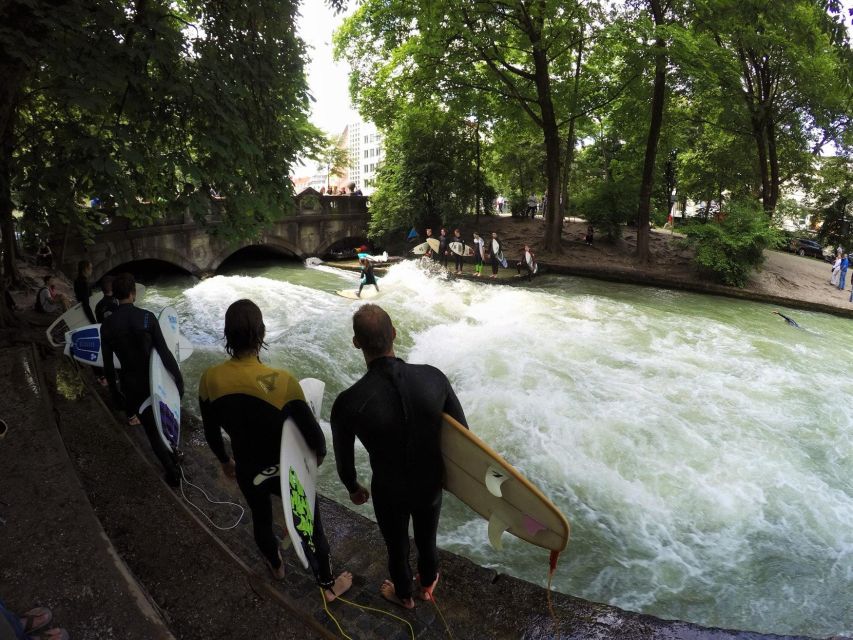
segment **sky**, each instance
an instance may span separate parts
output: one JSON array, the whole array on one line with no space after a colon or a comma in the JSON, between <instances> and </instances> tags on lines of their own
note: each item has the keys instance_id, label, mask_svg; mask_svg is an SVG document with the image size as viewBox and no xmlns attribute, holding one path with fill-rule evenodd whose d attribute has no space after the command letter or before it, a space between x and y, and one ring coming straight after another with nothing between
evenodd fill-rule
<instances>
[{"instance_id":1,"label":"sky","mask_svg":"<svg viewBox=\"0 0 853 640\"><path fill-rule=\"evenodd\" d=\"M357 118L357 114L351 110L348 87L349 65L344 61L336 63L332 59L332 33L342 22L345 14L336 15L322 0L310 0L301 4L301 17L298 24L299 33L308 47L308 54L311 60L308 70L310 92L315 100L312 106L311 121L329 134L339 134L348 123Z\"/></svg>"}]
</instances>

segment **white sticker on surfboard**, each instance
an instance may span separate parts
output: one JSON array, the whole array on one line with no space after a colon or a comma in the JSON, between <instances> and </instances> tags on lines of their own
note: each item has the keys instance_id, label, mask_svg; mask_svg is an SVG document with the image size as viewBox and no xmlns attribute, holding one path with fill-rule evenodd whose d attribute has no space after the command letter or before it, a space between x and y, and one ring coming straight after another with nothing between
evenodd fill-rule
<instances>
[{"instance_id":1,"label":"white sticker on surfboard","mask_svg":"<svg viewBox=\"0 0 853 640\"><path fill-rule=\"evenodd\" d=\"M100 324L91 324L66 333L65 340L64 354L83 364L95 367L103 367L103 358L101 350ZM191 342L181 333L179 337L178 361L182 362L192 355L193 349ZM116 354L113 354L113 361L115 369L121 369L121 364Z\"/></svg>"},{"instance_id":2,"label":"white sticker on surfboard","mask_svg":"<svg viewBox=\"0 0 853 640\"><path fill-rule=\"evenodd\" d=\"M316 501L317 471L317 454L309 447L292 418L288 418L283 425L280 453L280 480L283 510L287 530L297 556L305 569L310 567L308 555L316 553L313 540L314 516ZM325 383L317 379L309 378L300 381L308 403L315 415L319 419Z\"/></svg>"},{"instance_id":3,"label":"white sticker on surfboard","mask_svg":"<svg viewBox=\"0 0 853 640\"><path fill-rule=\"evenodd\" d=\"M181 401L176 382L165 366L159 354L156 349L152 349L149 371L149 378L151 393L150 402L159 434L164 443L172 450L177 450L180 443ZM179 356L180 348L179 319L177 311L172 306L167 306L161 311L158 320L165 341L167 346L177 360Z\"/></svg>"},{"instance_id":4,"label":"white sticker on surfboard","mask_svg":"<svg viewBox=\"0 0 853 640\"><path fill-rule=\"evenodd\" d=\"M86 315L82 303L77 303L71 307L54 321L46 330L46 336L51 345L55 347L62 347L65 343L65 337L67 333L74 330L91 324L90 320ZM100 290L90 296L89 303L93 312L98 302L103 298L103 294ZM138 283L136 285L136 300L141 299L145 293L145 286Z\"/></svg>"}]
</instances>

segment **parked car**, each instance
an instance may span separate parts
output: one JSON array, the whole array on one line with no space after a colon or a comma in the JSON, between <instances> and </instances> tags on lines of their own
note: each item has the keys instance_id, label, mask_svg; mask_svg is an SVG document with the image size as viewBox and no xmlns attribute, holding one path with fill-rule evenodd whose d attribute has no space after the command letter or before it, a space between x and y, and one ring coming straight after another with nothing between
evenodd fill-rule
<instances>
[{"instance_id":1,"label":"parked car","mask_svg":"<svg viewBox=\"0 0 853 640\"><path fill-rule=\"evenodd\" d=\"M825 259L823 248L817 241L805 238L792 238L788 246L788 251L796 253L801 256L811 256L822 260Z\"/></svg>"}]
</instances>

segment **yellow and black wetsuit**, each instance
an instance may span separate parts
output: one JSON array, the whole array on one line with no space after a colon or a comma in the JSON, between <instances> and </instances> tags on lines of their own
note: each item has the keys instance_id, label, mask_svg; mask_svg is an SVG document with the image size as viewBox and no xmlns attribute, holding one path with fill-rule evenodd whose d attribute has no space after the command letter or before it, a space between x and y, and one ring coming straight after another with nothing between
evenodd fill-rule
<instances>
[{"instance_id":1,"label":"yellow and black wetsuit","mask_svg":"<svg viewBox=\"0 0 853 640\"><path fill-rule=\"evenodd\" d=\"M318 463L326 454L325 437L306 401L298 381L287 371L268 367L253 357L234 358L204 371L199 386L199 401L207 442L221 463L229 460L220 428L230 436L238 483L252 512L255 542L273 568L280 567L279 544L273 531L271 494L280 495L279 479L273 477L256 486L253 479L263 470L279 463L281 434L284 421L291 416L308 445L318 455ZM310 558L315 576L321 587L328 588L333 584L329 546L324 534L318 504L314 508L314 542L316 557Z\"/></svg>"}]
</instances>

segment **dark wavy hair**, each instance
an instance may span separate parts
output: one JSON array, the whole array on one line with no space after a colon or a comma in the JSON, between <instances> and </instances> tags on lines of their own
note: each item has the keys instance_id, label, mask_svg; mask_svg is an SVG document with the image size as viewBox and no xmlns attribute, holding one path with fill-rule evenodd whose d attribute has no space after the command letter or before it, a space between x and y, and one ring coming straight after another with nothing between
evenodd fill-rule
<instances>
[{"instance_id":1,"label":"dark wavy hair","mask_svg":"<svg viewBox=\"0 0 853 640\"><path fill-rule=\"evenodd\" d=\"M256 353L266 346L264 341L265 333L265 327L261 310L254 302L248 299L241 299L231 304L226 312L224 332L226 341L225 349L231 357Z\"/></svg>"}]
</instances>

